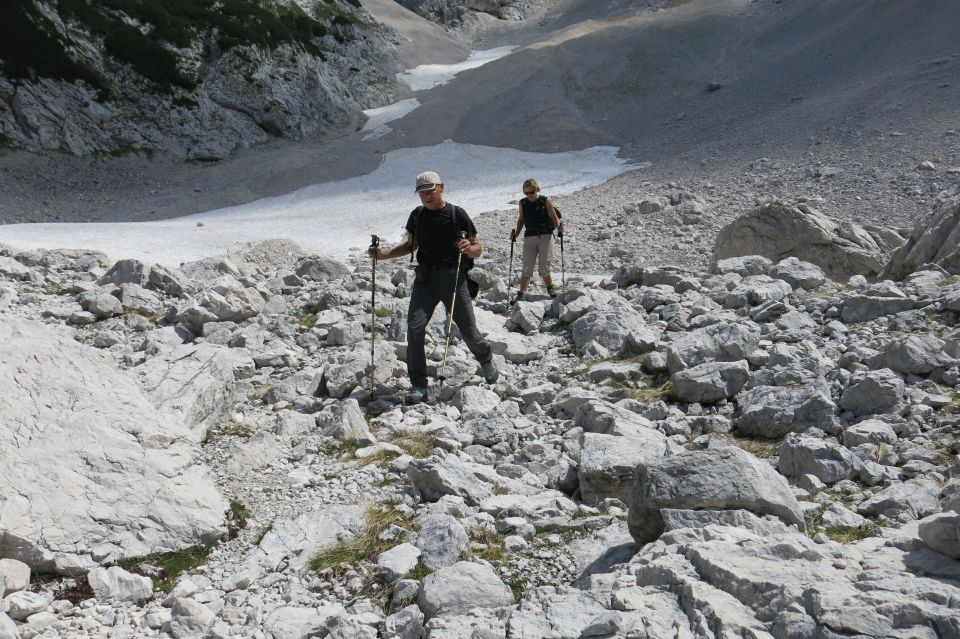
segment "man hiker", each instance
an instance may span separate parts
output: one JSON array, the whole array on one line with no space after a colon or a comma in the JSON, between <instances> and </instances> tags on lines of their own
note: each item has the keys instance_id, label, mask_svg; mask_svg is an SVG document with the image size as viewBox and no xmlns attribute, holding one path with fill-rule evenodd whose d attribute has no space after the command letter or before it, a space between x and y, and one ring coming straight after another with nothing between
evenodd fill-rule
<instances>
[{"instance_id":1,"label":"man hiker","mask_svg":"<svg viewBox=\"0 0 960 639\"><path fill-rule=\"evenodd\" d=\"M510 303L523 300L536 264L550 297L555 297L558 292L552 281L550 267L554 229L563 234L563 224L550 197L539 195L540 189L537 180L531 178L524 181L522 185L523 198L519 201L519 213L516 228L511 230L511 243L518 237L524 228L521 277L518 294Z\"/></svg>"},{"instance_id":2,"label":"man hiker","mask_svg":"<svg viewBox=\"0 0 960 639\"><path fill-rule=\"evenodd\" d=\"M409 305L407 336L407 363L412 389L406 398L409 403L427 401L427 370L424 344L427 326L438 303L443 303L448 315L453 301L453 319L469 349L481 364L484 380L490 384L495 383L499 375L491 348L477 328L466 273L474 258L479 257L483 251L474 224L463 209L445 201L443 197L444 185L437 172L429 171L416 176L415 189L422 204L412 211L405 225L406 236L401 243L388 250L381 247L370 247L368 254L379 259L392 259L416 252L417 267Z\"/></svg>"}]
</instances>

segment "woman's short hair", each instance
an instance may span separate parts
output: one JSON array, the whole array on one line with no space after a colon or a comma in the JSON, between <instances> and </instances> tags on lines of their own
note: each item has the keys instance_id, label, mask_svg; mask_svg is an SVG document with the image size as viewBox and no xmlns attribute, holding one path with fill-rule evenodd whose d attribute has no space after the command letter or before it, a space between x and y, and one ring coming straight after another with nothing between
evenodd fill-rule
<instances>
[{"instance_id":1,"label":"woman's short hair","mask_svg":"<svg viewBox=\"0 0 960 639\"><path fill-rule=\"evenodd\" d=\"M531 178L527 179L523 182L522 188L526 189L531 187L537 191L541 190L540 189L539 185L536 179Z\"/></svg>"}]
</instances>

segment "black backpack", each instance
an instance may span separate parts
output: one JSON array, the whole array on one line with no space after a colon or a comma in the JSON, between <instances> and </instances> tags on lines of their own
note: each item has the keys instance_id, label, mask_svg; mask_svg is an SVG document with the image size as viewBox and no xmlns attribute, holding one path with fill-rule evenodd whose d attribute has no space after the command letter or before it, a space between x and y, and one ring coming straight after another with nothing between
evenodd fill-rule
<instances>
[{"instance_id":1,"label":"black backpack","mask_svg":"<svg viewBox=\"0 0 960 639\"><path fill-rule=\"evenodd\" d=\"M538 201L543 203L544 207L544 211L546 214L546 208L545 203L548 196L541 195L538 199ZM559 220L562 220L562 216L560 208L554 204L554 209L556 213ZM548 212L547 214L548 218L549 216Z\"/></svg>"},{"instance_id":2,"label":"black backpack","mask_svg":"<svg viewBox=\"0 0 960 639\"><path fill-rule=\"evenodd\" d=\"M465 272L468 289L471 298L475 298L479 291L479 284L474 280L469 277L469 272L474 266L474 258L464 255L461 259L461 269ZM413 262L418 245L417 232L420 217L424 207L419 205L415 210L413 221L413 231L411 242L411 256L410 261ZM459 231L469 232L469 226L465 210L458 206L453 205L454 215L454 226Z\"/></svg>"}]
</instances>

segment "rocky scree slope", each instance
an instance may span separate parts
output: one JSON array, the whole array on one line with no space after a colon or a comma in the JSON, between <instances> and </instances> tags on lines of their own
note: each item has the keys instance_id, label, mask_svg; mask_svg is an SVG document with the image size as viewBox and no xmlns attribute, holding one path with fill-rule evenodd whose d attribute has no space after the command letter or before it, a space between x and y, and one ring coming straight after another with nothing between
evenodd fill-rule
<instances>
[{"instance_id":1,"label":"rocky scree slope","mask_svg":"<svg viewBox=\"0 0 960 639\"><path fill-rule=\"evenodd\" d=\"M853 241L811 236L820 265L794 257L716 256L710 272L627 263L597 284L572 283L556 300L537 295L510 308L504 260L479 260L473 274L483 285L476 316L492 344L503 376L493 387L481 383L476 362L454 335L444 385L428 404L402 405L405 313L411 275L405 262L379 267L377 307L370 309L370 261L340 264L278 240L238 246L229 254L173 269L79 251L0 251L0 316L5 331L0 368L7 392L0 474L11 487L0 500L0 637L61 636L456 638L463 637L960 637L960 494L958 452L960 283L954 259L960 200L941 201L884 269L910 271L901 281L831 280L828 246L859 253ZM772 219L826 230L831 222L791 203L774 202ZM117 505L156 488L154 472L168 479L146 519ZM60 520L55 486L71 486L83 506ZM438 314L431 329L430 366L440 366L443 318ZM370 395L370 329L376 322L376 382ZM754 229L752 212L734 223L742 234ZM65 576L48 583L34 575L50 571ZM70 365L57 365L56 352L69 354ZM63 446L72 434L97 435ZM203 490L177 491L184 479ZM101 451L80 443L110 441Z\"/></svg>"},{"instance_id":2,"label":"rocky scree slope","mask_svg":"<svg viewBox=\"0 0 960 639\"><path fill-rule=\"evenodd\" d=\"M13 0L0 9L0 145L31 150L59 150L78 155L164 152L181 159L209 160L222 158L234 148L262 142L272 136L296 138L340 128L356 121L361 110L390 103L402 92L393 75L395 63L390 57L396 36L362 9L358 0L322 0L284 3L273 0L229 0L214 4L189 0L162 2L155 0L59 0L55 1Z\"/></svg>"}]
</instances>

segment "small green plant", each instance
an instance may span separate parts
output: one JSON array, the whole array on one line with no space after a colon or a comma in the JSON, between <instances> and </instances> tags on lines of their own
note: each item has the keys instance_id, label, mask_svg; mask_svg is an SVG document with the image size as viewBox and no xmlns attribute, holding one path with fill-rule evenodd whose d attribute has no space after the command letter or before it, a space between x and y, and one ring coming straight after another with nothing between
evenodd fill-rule
<instances>
[{"instance_id":1,"label":"small green plant","mask_svg":"<svg viewBox=\"0 0 960 639\"><path fill-rule=\"evenodd\" d=\"M877 528L876 524L871 522L856 528L848 528L826 527L823 532L832 540L842 544L846 544L861 540L875 535Z\"/></svg>"},{"instance_id":2,"label":"small green plant","mask_svg":"<svg viewBox=\"0 0 960 639\"><path fill-rule=\"evenodd\" d=\"M385 318L391 316L391 310L383 307L378 307L374 309L373 313L376 317L381 318Z\"/></svg>"},{"instance_id":3,"label":"small green plant","mask_svg":"<svg viewBox=\"0 0 960 639\"><path fill-rule=\"evenodd\" d=\"M871 456L874 462L879 463L882 458L886 455L889 450L889 448L887 444L881 441L876 447Z\"/></svg>"},{"instance_id":4,"label":"small green plant","mask_svg":"<svg viewBox=\"0 0 960 639\"><path fill-rule=\"evenodd\" d=\"M273 527L273 522L270 522L265 526L261 529L256 538L254 544L258 546L268 534L272 531Z\"/></svg>"},{"instance_id":5,"label":"small green plant","mask_svg":"<svg viewBox=\"0 0 960 639\"><path fill-rule=\"evenodd\" d=\"M958 281L958 276L954 275L950 275L937 281L936 285L940 287L944 287L952 285Z\"/></svg>"},{"instance_id":6,"label":"small green plant","mask_svg":"<svg viewBox=\"0 0 960 639\"><path fill-rule=\"evenodd\" d=\"M222 430L222 434L248 439L253 435L253 431L247 426L231 420Z\"/></svg>"},{"instance_id":7,"label":"small green plant","mask_svg":"<svg viewBox=\"0 0 960 639\"><path fill-rule=\"evenodd\" d=\"M631 391L631 397L637 401L646 402L650 402L655 401L672 394L673 388L672 381L669 380L658 386L641 388Z\"/></svg>"},{"instance_id":8,"label":"small green plant","mask_svg":"<svg viewBox=\"0 0 960 639\"><path fill-rule=\"evenodd\" d=\"M504 544L504 536L490 528L480 526L471 528L467 531L472 542L477 545L477 549L474 550L474 554L479 557L488 561L495 562L501 562L506 561L509 557Z\"/></svg>"},{"instance_id":9,"label":"small green plant","mask_svg":"<svg viewBox=\"0 0 960 639\"><path fill-rule=\"evenodd\" d=\"M231 500L226 515L228 534L228 538L232 539L236 538L241 530L246 528L248 524L248 520L251 514L247 507L237 500Z\"/></svg>"},{"instance_id":10,"label":"small green plant","mask_svg":"<svg viewBox=\"0 0 960 639\"><path fill-rule=\"evenodd\" d=\"M406 433L392 442L393 443L415 458L423 458L427 456L432 449L436 447L436 437L431 433L424 431L417 430Z\"/></svg>"},{"instance_id":11,"label":"small green plant","mask_svg":"<svg viewBox=\"0 0 960 639\"><path fill-rule=\"evenodd\" d=\"M432 573L433 571L422 563L418 563L417 566L406 575L406 578L411 579L415 579L421 581Z\"/></svg>"},{"instance_id":12,"label":"small green plant","mask_svg":"<svg viewBox=\"0 0 960 639\"><path fill-rule=\"evenodd\" d=\"M526 584L522 577L517 576L507 580L506 584L512 591L514 598L514 603L518 603L523 599L525 592Z\"/></svg>"},{"instance_id":13,"label":"small green plant","mask_svg":"<svg viewBox=\"0 0 960 639\"><path fill-rule=\"evenodd\" d=\"M151 577L154 582L154 587L165 593L170 593L180 574L193 570L205 563L216 543L199 545L173 552L152 554L144 557L123 559L115 564L129 572Z\"/></svg>"},{"instance_id":14,"label":"small green plant","mask_svg":"<svg viewBox=\"0 0 960 639\"><path fill-rule=\"evenodd\" d=\"M251 394L251 398L256 401L256 400L260 400L272 389L272 385L268 383L258 385L254 388Z\"/></svg>"},{"instance_id":15,"label":"small green plant","mask_svg":"<svg viewBox=\"0 0 960 639\"><path fill-rule=\"evenodd\" d=\"M778 442L765 441L745 438L735 438L734 442L737 446L746 451L759 458L772 458L778 454L779 444Z\"/></svg>"},{"instance_id":16,"label":"small green plant","mask_svg":"<svg viewBox=\"0 0 960 639\"><path fill-rule=\"evenodd\" d=\"M393 525L407 527L411 524L402 513L392 508L372 508L367 511L367 523L365 531L350 541L341 542L329 548L320 551L310 559L310 566L313 570L318 571L335 567L341 564L355 564L361 561L372 561L378 555L392 547L398 541L380 539L381 534Z\"/></svg>"},{"instance_id":17,"label":"small green plant","mask_svg":"<svg viewBox=\"0 0 960 639\"><path fill-rule=\"evenodd\" d=\"M297 325L302 329L307 330L312 329L316 323L317 317L316 313L297 313L290 315L291 322Z\"/></svg>"},{"instance_id":18,"label":"small green plant","mask_svg":"<svg viewBox=\"0 0 960 639\"><path fill-rule=\"evenodd\" d=\"M60 283L52 281L47 281L43 287L45 292L51 295L57 295L61 294L64 290L63 286Z\"/></svg>"}]
</instances>

